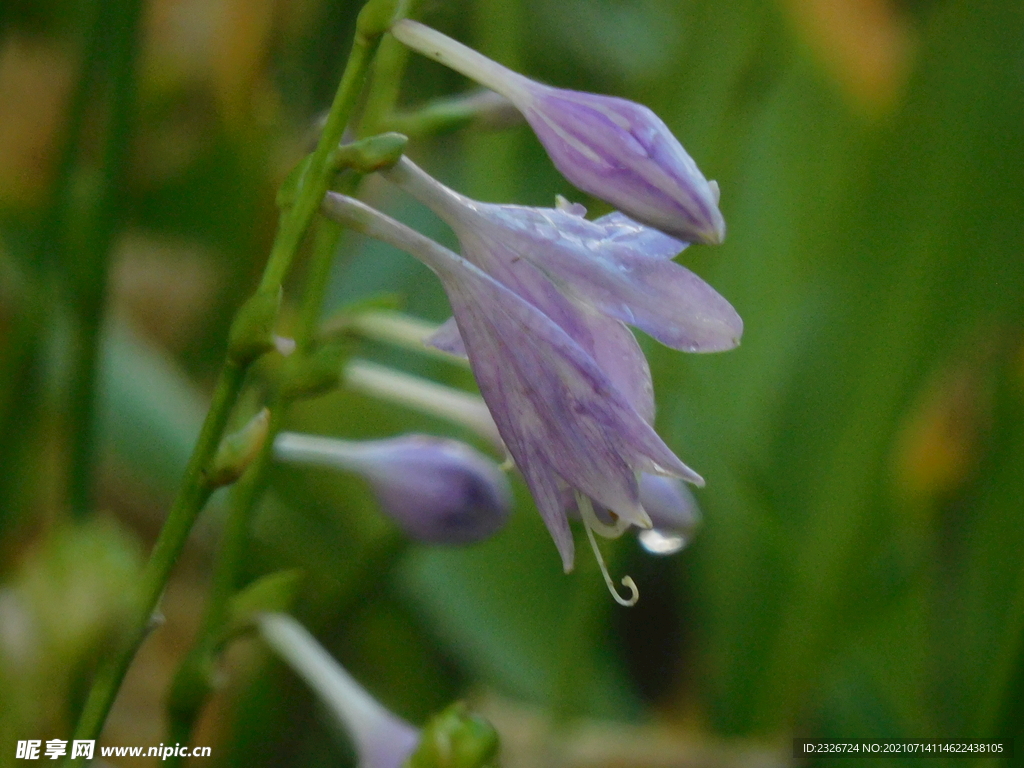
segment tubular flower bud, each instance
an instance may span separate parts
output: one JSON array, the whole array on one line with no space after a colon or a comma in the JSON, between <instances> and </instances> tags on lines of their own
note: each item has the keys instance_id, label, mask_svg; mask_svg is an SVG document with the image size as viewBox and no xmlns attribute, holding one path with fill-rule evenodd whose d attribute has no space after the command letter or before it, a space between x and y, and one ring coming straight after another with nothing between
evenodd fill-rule
<instances>
[{"instance_id":1,"label":"tubular flower bud","mask_svg":"<svg viewBox=\"0 0 1024 768\"><path fill-rule=\"evenodd\" d=\"M498 734L486 719L469 711L463 703L457 702L433 717L419 730L390 712L378 702L332 658L309 632L290 616L280 613L262 613L256 623L263 638L315 692L349 734L356 749L360 768L483 768L493 765L499 746Z\"/></svg>"},{"instance_id":2,"label":"tubular flower bud","mask_svg":"<svg viewBox=\"0 0 1024 768\"><path fill-rule=\"evenodd\" d=\"M454 440L412 435L382 440L359 442L282 432L274 441L275 456L285 461L310 463L340 468L360 474L369 481L384 511L412 538L423 542L442 544L467 544L487 538L502 528L511 511L511 492L506 478L496 464L467 445Z\"/></svg>"},{"instance_id":3,"label":"tubular flower bud","mask_svg":"<svg viewBox=\"0 0 1024 768\"><path fill-rule=\"evenodd\" d=\"M257 622L263 638L315 692L348 733L357 752L360 768L401 768L416 749L420 734L413 726L390 712L378 702L336 662L306 629L290 616L278 613L262 613Z\"/></svg>"},{"instance_id":4,"label":"tubular flower bud","mask_svg":"<svg viewBox=\"0 0 1024 768\"><path fill-rule=\"evenodd\" d=\"M407 46L450 67L508 98L523 114L559 171L576 187L609 202L633 218L688 242L718 244L725 238L725 223L718 207L719 192L716 182L707 180L661 119L646 107L624 99L551 87L531 80L500 65L439 32L406 18L392 26L392 34Z\"/></svg>"}]
</instances>

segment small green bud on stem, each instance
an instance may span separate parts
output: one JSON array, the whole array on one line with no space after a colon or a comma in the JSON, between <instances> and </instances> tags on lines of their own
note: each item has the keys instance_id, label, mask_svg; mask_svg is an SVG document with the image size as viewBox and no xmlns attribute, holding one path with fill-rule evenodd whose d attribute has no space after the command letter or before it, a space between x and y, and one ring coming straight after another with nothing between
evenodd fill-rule
<instances>
[{"instance_id":1,"label":"small green bud on stem","mask_svg":"<svg viewBox=\"0 0 1024 768\"><path fill-rule=\"evenodd\" d=\"M294 354L286 358L277 375L277 384L278 396L286 400L291 400L311 397L326 393L334 389L340 384L342 367L347 353L341 344L326 344L310 355Z\"/></svg>"},{"instance_id":2,"label":"small green bud on stem","mask_svg":"<svg viewBox=\"0 0 1024 768\"><path fill-rule=\"evenodd\" d=\"M398 18L400 9L404 4L403 0L369 0L359 13L356 23L356 32L357 38L361 38L368 43L384 34Z\"/></svg>"},{"instance_id":3,"label":"small green bud on stem","mask_svg":"<svg viewBox=\"0 0 1024 768\"><path fill-rule=\"evenodd\" d=\"M267 439L269 429L270 409L264 408L238 431L227 436L222 440L206 477L208 486L214 488L235 482L258 455Z\"/></svg>"},{"instance_id":4,"label":"small green bud on stem","mask_svg":"<svg viewBox=\"0 0 1024 768\"><path fill-rule=\"evenodd\" d=\"M352 143L339 146L331 156L331 165L338 170L350 168L360 173L369 173L393 166L402 156L409 139L401 133L389 132L372 136Z\"/></svg>"},{"instance_id":5,"label":"small green bud on stem","mask_svg":"<svg viewBox=\"0 0 1024 768\"><path fill-rule=\"evenodd\" d=\"M273 329L276 321L281 300L281 289L275 290L259 291L247 300L239 310L230 329L228 348L229 359L236 364L243 367L254 361L258 357L274 348L274 338Z\"/></svg>"}]
</instances>

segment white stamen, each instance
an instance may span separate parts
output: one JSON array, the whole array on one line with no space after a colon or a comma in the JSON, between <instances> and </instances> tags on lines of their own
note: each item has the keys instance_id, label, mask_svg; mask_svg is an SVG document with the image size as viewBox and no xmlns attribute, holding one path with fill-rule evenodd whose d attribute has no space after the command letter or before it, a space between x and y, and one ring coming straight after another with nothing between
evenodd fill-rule
<instances>
[{"instance_id":1,"label":"white stamen","mask_svg":"<svg viewBox=\"0 0 1024 768\"><path fill-rule=\"evenodd\" d=\"M591 499L584 494L576 491L577 504L581 517L589 528L595 531L605 538L613 539L617 538L632 525L622 517L612 514L615 523L608 524L598 519L592 505Z\"/></svg>"},{"instance_id":2,"label":"white stamen","mask_svg":"<svg viewBox=\"0 0 1024 768\"><path fill-rule=\"evenodd\" d=\"M582 511L586 507L590 508L590 515L593 520L593 513L589 499L580 493L576 492L577 503L580 509L587 536L607 587L616 602L625 607L633 607L639 599L639 591L633 579L629 575L623 578L620 583L631 592L631 597L627 599L620 596L610 576L598 546L586 514Z\"/></svg>"}]
</instances>

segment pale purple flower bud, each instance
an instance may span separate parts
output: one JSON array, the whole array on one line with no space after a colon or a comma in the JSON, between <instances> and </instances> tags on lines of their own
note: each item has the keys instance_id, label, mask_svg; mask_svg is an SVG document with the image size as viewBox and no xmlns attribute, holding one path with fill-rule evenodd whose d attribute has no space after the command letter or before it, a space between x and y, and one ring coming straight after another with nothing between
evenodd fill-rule
<instances>
[{"instance_id":1,"label":"pale purple flower bud","mask_svg":"<svg viewBox=\"0 0 1024 768\"><path fill-rule=\"evenodd\" d=\"M382 706L343 669L301 624L286 614L268 613L260 615L257 621L262 637L316 693L350 736L358 756L359 768L401 768L416 749L420 735L417 729Z\"/></svg>"},{"instance_id":2,"label":"pale purple flower bud","mask_svg":"<svg viewBox=\"0 0 1024 768\"><path fill-rule=\"evenodd\" d=\"M440 33L407 18L393 25L392 34L407 46L450 67L505 96L523 113L559 171L575 186L612 204L633 218L688 242L718 244L725 238L725 223L718 207L719 191L716 183L707 181L697 166L660 118L646 107L624 99L551 87L531 80L504 67Z\"/></svg>"},{"instance_id":3,"label":"pale purple flower bud","mask_svg":"<svg viewBox=\"0 0 1024 768\"><path fill-rule=\"evenodd\" d=\"M573 568L574 547L559 489L567 485L614 512L623 521L646 528L651 524L640 503L637 473L670 474L700 485L704 481L674 455L591 355L543 311L466 260L416 232L353 199L330 193L324 205L325 213L361 231L405 249L435 271L444 285L478 384L506 446L530 488L559 550L566 570Z\"/></svg>"},{"instance_id":4,"label":"pale purple flower bud","mask_svg":"<svg viewBox=\"0 0 1024 768\"><path fill-rule=\"evenodd\" d=\"M476 542L491 536L503 527L511 511L511 493L506 477L495 463L467 445L454 440L414 435L374 441L349 441L292 433L282 433L274 440L275 457L286 461L310 463L336 467L360 474L370 482L383 509L411 538L428 543L461 544Z\"/></svg>"}]
</instances>

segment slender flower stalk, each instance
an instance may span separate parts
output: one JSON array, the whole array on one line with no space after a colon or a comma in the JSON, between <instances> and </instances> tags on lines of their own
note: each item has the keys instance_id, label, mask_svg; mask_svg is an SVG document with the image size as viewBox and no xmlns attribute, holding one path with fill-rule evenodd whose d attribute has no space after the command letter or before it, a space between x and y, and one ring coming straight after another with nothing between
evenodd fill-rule
<instances>
[{"instance_id":1,"label":"slender flower stalk","mask_svg":"<svg viewBox=\"0 0 1024 768\"><path fill-rule=\"evenodd\" d=\"M279 460L328 466L354 472L366 478L374 489L383 509L409 536L422 542L444 544L467 544L488 538L503 527L510 513L512 496L507 480L497 465L467 445L454 440L414 435L371 441L353 441L286 432L278 435L274 444L274 453Z\"/></svg>"},{"instance_id":2,"label":"slender flower stalk","mask_svg":"<svg viewBox=\"0 0 1024 768\"><path fill-rule=\"evenodd\" d=\"M356 359L346 365L344 374L345 382L350 388L368 395L402 405L465 427L486 440L500 451L504 452L504 445L485 402L476 395L373 363Z\"/></svg>"},{"instance_id":3,"label":"slender flower stalk","mask_svg":"<svg viewBox=\"0 0 1024 768\"><path fill-rule=\"evenodd\" d=\"M326 323L323 332L328 335L336 327L357 333L363 337L390 344L401 348L420 353L432 353L450 362L465 364L464 352L454 356L450 353L437 354L444 351L426 343L440 330L438 325L399 312L383 310L362 313L352 318L344 318L336 323Z\"/></svg>"},{"instance_id":4,"label":"slender flower stalk","mask_svg":"<svg viewBox=\"0 0 1024 768\"><path fill-rule=\"evenodd\" d=\"M532 491L542 515L558 547L566 570L573 567L574 547L560 493L564 485L579 491L629 522L645 528L652 524L640 504L637 471L673 475L701 485L704 481L675 456L589 354L543 312L463 258L414 231L353 199L331 194L325 202L325 213L358 230L408 251L438 274L446 291L479 386L505 444Z\"/></svg>"},{"instance_id":5,"label":"slender flower stalk","mask_svg":"<svg viewBox=\"0 0 1024 768\"><path fill-rule=\"evenodd\" d=\"M725 222L718 208L719 193L717 183L707 181L696 165L661 119L646 107L624 99L551 87L531 80L487 58L456 41L418 22L403 19L392 26L391 33L405 45L458 71L509 99L523 113L559 171L577 187L609 202L632 217L686 241L717 244L725 238Z\"/></svg>"}]
</instances>

